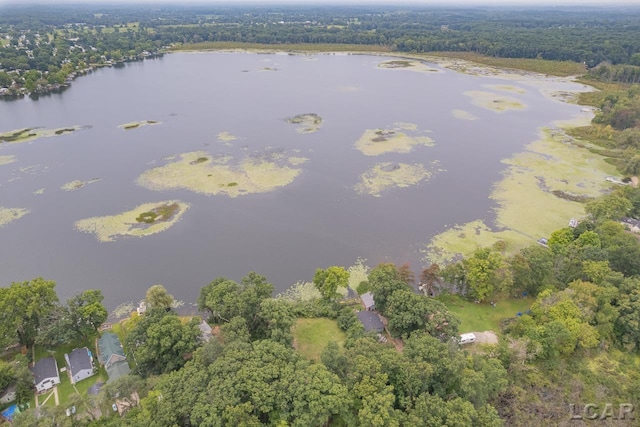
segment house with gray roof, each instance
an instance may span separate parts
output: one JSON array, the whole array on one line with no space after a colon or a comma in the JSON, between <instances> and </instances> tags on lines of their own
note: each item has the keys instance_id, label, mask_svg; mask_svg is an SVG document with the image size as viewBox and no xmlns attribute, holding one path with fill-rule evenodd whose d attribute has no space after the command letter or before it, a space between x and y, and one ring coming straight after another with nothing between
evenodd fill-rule
<instances>
[{"instance_id":1,"label":"house with gray roof","mask_svg":"<svg viewBox=\"0 0 640 427\"><path fill-rule=\"evenodd\" d=\"M122 346L117 335L107 332L102 335L98 341L99 359L100 364L104 366L108 376L108 382L111 382L127 374L131 371Z\"/></svg>"},{"instance_id":2,"label":"house with gray roof","mask_svg":"<svg viewBox=\"0 0 640 427\"><path fill-rule=\"evenodd\" d=\"M384 329L384 325L381 320L377 314L371 311L361 311L356 314L358 318L362 324L366 332L382 332Z\"/></svg>"},{"instance_id":3,"label":"house with gray roof","mask_svg":"<svg viewBox=\"0 0 640 427\"><path fill-rule=\"evenodd\" d=\"M370 291L361 295L361 299L363 304L365 308L365 310L370 311L375 310L375 303L373 295Z\"/></svg>"},{"instance_id":4,"label":"house with gray roof","mask_svg":"<svg viewBox=\"0 0 640 427\"><path fill-rule=\"evenodd\" d=\"M40 393L48 390L54 387L55 385L60 384L60 380L57 363L54 357L48 357L39 360L30 369L34 375L34 379L36 390Z\"/></svg>"},{"instance_id":5,"label":"house with gray roof","mask_svg":"<svg viewBox=\"0 0 640 427\"><path fill-rule=\"evenodd\" d=\"M211 326L204 320L202 320L198 325L201 332L201 337L202 341L207 342L213 337L213 334Z\"/></svg>"},{"instance_id":6,"label":"house with gray roof","mask_svg":"<svg viewBox=\"0 0 640 427\"><path fill-rule=\"evenodd\" d=\"M64 355L69 373L71 383L74 384L95 374L96 372L93 362L92 355L87 346L79 349L75 349L71 352Z\"/></svg>"},{"instance_id":7,"label":"house with gray roof","mask_svg":"<svg viewBox=\"0 0 640 427\"><path fill-rule=\"evenodd\" d=\"M14 384L6 388L1 392L0 393L0 404L3 405L8 404L16 400L16 392L17 386Z\"/></svg>"}]
</instances>

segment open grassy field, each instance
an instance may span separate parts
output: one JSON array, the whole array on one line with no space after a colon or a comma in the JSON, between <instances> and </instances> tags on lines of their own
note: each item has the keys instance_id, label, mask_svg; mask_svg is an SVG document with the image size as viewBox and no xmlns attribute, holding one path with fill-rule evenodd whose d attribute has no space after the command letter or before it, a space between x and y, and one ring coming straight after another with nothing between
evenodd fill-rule
<instances>
[{"instance_id":1,"label":"open grassy field","mask_svg":"<svg viewBox=\"0 0 640 427\"><path fill-rule=\"evenodd\" d=\"M328 343L328 342L333 341L337 343L341 346L345 340L345 333L338 328L336 321L326 318L302 318L297 320L294 326L294 344L299 352L307 358L315 361L319 360L321 353Z\"/></svg>"},{"instance_id":2,"label":"open grassy field","mask_svg":"<svg viewBox=\"0 0 640 427\"><path fill-rule=\"evenodd\" d=\"M461 321L459 333L476 332L491 330L497 333L500 331L499 325L501 321L510 318L516 317L518 312L526 312L534 301L530 298L513 298L497 300L496 307L492 307L489 303L483 303L479 304L468 301L457 295L440 295L438 299L446 305L448 309L458 317Z\"/></svg>"}]
</instances>

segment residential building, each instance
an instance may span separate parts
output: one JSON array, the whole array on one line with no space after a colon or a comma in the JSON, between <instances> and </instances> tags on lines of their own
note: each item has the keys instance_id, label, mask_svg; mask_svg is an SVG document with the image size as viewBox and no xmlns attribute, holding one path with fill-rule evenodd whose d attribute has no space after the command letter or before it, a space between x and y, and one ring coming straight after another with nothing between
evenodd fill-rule
<instances>
[{"instance_id":1,"label":"residential building","mask_svg":"<svg viewBox=\"0 0 640 427\"><path fill-rule=\"evenodd\" d=\"M48 357L38 360L31 369L34 375L34 379L36 390L40 393L48 390L54 387L55 385L60 384L60 380L57 363L54 357Z\"/></svg>"},{"instance_id":2,"label":"residential building","mask_svg":"<svg viewBox=\"0 0 640 427\"><path fill-rule=\"evenodd\" d=\"M71 383L74 384L95 374L96 372L93 362L92 354L87 347L84 347L79 349L75 349L71 352L64 355L69 373Z\"/></svg>"}]
</instances>

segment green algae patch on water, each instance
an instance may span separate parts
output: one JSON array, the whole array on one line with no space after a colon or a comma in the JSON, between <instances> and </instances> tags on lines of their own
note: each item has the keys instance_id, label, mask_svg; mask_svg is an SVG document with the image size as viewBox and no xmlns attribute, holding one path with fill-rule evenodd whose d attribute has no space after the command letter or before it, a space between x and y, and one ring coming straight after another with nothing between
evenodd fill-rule
<instances>
[{"instance_id":1,"label":"green algae patch on water","mask_svg":"<svg viewBox=\"0 0 640 427\"><path fill-rule=\"evenodd\" d=\"M160 202L143 204L129 211L115 215L89 218L76 221L75 228L79 231L95 234L96 238L102 242L113 242L116 238L129 236L142 237L162 232L174 225L189 208L189 204L179 201L172 200Z\"/></svg>"},{"instance_id":2,"label":"green algae patch on water","mask_svg":"<svg viewBox=\"0 0 640 427\"><path fill-rule=\"evenodd\" d=\"M433 146L434 142L431 138L420 134L416 127L412 124L399 122L394 127L383 129L367 129L355 144L355 148L368 156L376 156L388 153L409 153L417 146Z\"/></svg>"},{"instance_id":3,"label":"green algae patch on water","mask_svg":"<svg viewBox=\"0 0 640 427\"><path fill-rule=\"evenodd\" d=\"M376 67L387 70L399 70L416 72L425 73L437 73L441 71L430 66L423 62L418 60L408 59L400 59L396 60L390 60L379 63Z\"/></svg>"},{"instance_id":4,"label":"green algae patch on water","mask_svg":"<svg viewBox=\"0 0 640 427\"><path fill-rule=\"evenodd\" d=\"M455 109L457 110L452 110L452 114L454 118L461 120L466 120L471 121L476 120L479 118L478 117L464 110L459 110Z\"/></svg>"},{"instance_id":5,"label":"green algae patch on water","mask_svg":"<svg viewBox=\"0 0 640 427\"><path fill-rule=\"evenodd\" d=\"M497 231L493 230L480 220L476 220L465 224L453 226L446 231L435 236L422 252L426 263L433 263L444 264L453 260L459 259L463 256L471 255L477 249L491 246L498 242L505 242L508 250L516 250L531 244L531 239L513 230L505 230Z\"/></svg>"},{"instance_id":6,"label":"green algae patch on water","mask_svg":"<svg viewBox=\"0 0 640 427\"><path fill-rule=\"evenodd\" d=\"M10 164L16 161L17 159L15 156L11 155L7 155L3 156L0 156L0 166Z\"/></svg>"},{"instance_id":7,"label":"green algae patch on water","mask_svg":"<svg viewBox=\"0 0 640 427\"><path fill-rule=\"evenodd\" d=\"M142 121L139 121L131 122L119 125L118 128L125 130L131 130L146 126L152 126L161 124L161 122L153 120L146 120Z\"/></svg>"},{"instance_id":8,"label":"green algae patch on water","mask_svg":"<svg viewBox=\"0 0 640 427\"><path fill-rule=\"evenodd\" d=\"M361 175L360 181L355 187L356 192L360 194L368 194L379 198L384 192L394 188L403 188L419 184L422 181L430 178L433 173L424 166L420 164L414 164L383 162L374 166Z\"/></svg>"},{"instance_id":9,"label":"green algae patch on water","mask_svg":"<svg viewBox=\"0 0 640 427\"><path fill-rule=\"evenodd\" d=\"M520 87L515 86L511 85L489 85L485 86L493 90L510 93L517 94L525 94L526 90Z\"/></svg>"},{"instance_id":10,"label":"green algae patch on water","mask_svg":"<svg viewBox=\"0 0 640 427\"><path fill-rule=\"evenodd\" d=\"M45 190L45 188L41 188L39 189L34 191L33 194L36 195L40 195L44 194Z\"/></svg>"},{"instance_id":11,"label":"green algae patch on water","mask_svg":"<svg viewBox=\"0 0 640 427\"><path fill-rule=\"evenodd\" d=\"M12 222L21 218L31 212L27 209L21 208L7 208L0 206L0 228Z\"/></svg>"},{"instance_id":12,"label":"green algae patch on water","mask_svg":"<svg viewBox=\"0 0 640 427\"><path fill-rule=\"evenodd\" d=\"M286 158L282 159L278 156L269 154L249 156L237 162L232 162L233 158L225 157L215 159L207 152L200 151L181 154L179 160L147 171L138 177L137 183L146 188L154 190L186 189L195 192L208 195L215 195L222 194L232 197L255 193L265 193L287 185L294 181L302 170L286 166Z\"/></svg>"},{"instance_id":13,"label":"green algae patch on water","mask_svg":"<svg viewBox=\"0 0 640 427\"><path fill-rule=\"evenodd\" d=\"M292 156L288 158L288 162L292 165L297 166L306 163L309 159L305 157L300 157Z\"/></svg>"},{"instance_id":14,"label":"green algae patch on water","mask_svg":"<svg viewBox=\"0 0 640 427\"><path fill-rule=\"evenodd\" d=\"M571 218L584 218L584 202L596 197L611 189L611 184L605 180L608 175L613 175L616 169L601 157L593 155L588 148L578 145L560 128L541 130L540 138L525 147L525 151L502 161L509 166L503 174L501 181L496 184L490 197L496 201L494 229L479 220L453 228L433 238L425 249L425 259L431 262L441 262L472 254L475 249L489 246L498 241L506 242L508 251L512 253L544 237L548 238L553 231L567 226Z\"/></svg>"},{"instance_id":15,"label":"green algae patch on water","mask_svg":"<svg viewBox=\"0 0 640 427\"><path fill-rule=\"evenodd\" d=\"M240 138L226 131L223 131L218 133L217 137L218 141L223 142L231 142L239 139Z\"/></svg>"},{"instance_id":16,"label":"green algae patch on water","mask_svg":"<svg viewBox=\"0 0 640 427\"><path fill-rule=\"evenodd\" d=\"M98 182L102 180L101 178L94 178L88 181L74 180L66 183L61 186L60 188L65 191L72 191L77 190L86 186L87 185L92 184Z\"/></svg>"},{"instance_id":17,"label":"green algae patch on water","mask_svg":"<svg viewBox=\"0 0 640 427\"><path fill-rule=\"evenodd\" d=\"M306 114L301 114L285 119L288 123L300 125L296 130L299 134L308 134L317 132L320 128L322 126L323 120L318 114L312 113L304 113Z\"/></svg>"},{"instance_id":18,"label":"green algae patch on water","mask_svg":"<svg viewBox=\"0 0 640 427\"><path fill-rule=\"evenodd\" d=\"M0 133L0 143L19 143L30 142L41 138L45 138L64 135L72 133L76 131L90 128L90 126L81 126L77 125L77 126L53 129L35 128L26 128L13 130L5 133Z\"/></svg>"},{"instance_id":19,"label":"green algae patch on water","mask_svg":"<svg viewBox=\"0 0 640 427\"><path fill-rule=\"evenodd\" d=\"M467 91L463 93L471 99L473 104L479 107L500 113L513 110L524 110L525 105L515 98L501 94L491 93L493 92L477 91Z\"/></svg>"}]
</instances>

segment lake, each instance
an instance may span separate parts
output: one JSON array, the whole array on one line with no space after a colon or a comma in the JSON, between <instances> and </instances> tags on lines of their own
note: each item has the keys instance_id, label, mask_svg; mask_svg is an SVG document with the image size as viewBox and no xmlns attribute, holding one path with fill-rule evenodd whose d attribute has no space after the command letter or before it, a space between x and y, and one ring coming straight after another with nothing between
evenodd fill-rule
<instances>
[{"instance_id":1,"label":"lake","mask_svg":"<svg viewBox=\"0 0 640 427\"><path fill-rule=\"evenodd\" d=\"M56 281L59 295L64 299L83 289L102 288L109 309L125 301L139 301L148 287L161 282L177 299L194 302L201 288L220 275L237 280L251 270L266 276L280 292L300 280L311 281L316 267L348 266L363 257L371 267L381 262L410 263L417 276L422 268L420 247L447 227L480 218L492 221L494 202L487 197L506 166L500 161L519 151L554 120L572 118L581 108L542 95L538 84L463 74L428 64L438 71L404 69L398 58L354 55L277 55L230 53L181 53L96 71L73 82L72 87L60 94L0 102L0 133L23 128L57 129L83 125L90 128L18 144L0 143L0 156L13 156L14 162L0 166L0 207L29 209L29 214L0 228L0 268L4 285L40 276ZM285 168L299 170L293 181L272 190L237 196L204 194L181 187L140 186L140 176L147 171L167 165L189 152L199 152L236 166L246 159L289 161ZM145 237L117 237L111 242L100 242L93 233L76 231L74 223L80 219L123 213L141 204L176 199L191 205L178 222L165 231ZM367 129L408 135L418 142L410 151L366 155L354 146ZM363 192L362 175L372 182L371 168L393 173L401 165L422 166L419 182L392 182L390 188ZM323 123L315 133L301 133L285 119L304 113L320 115ZM509 98L502 113L482 106L481 91ZM153 120L161 124L124 130L123 123ZM546 82L545 89L573 90L578 84ZM61 189L66 183L100 179L70 192ZM377 66L386 61L396 61L391 70Z\"/></svg>"}]
</instances>

